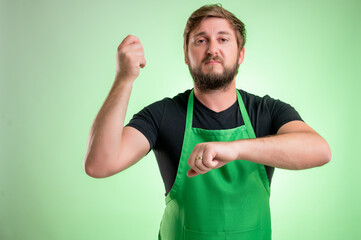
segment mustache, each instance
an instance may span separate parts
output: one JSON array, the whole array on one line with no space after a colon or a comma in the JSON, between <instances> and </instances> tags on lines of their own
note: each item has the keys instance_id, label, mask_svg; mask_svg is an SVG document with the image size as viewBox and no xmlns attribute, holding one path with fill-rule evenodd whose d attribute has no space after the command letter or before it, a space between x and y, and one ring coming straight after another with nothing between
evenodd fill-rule
<instances>
[{"instance_id":1,"label":"mustache","mask_svg":"<svg viewBox=\"0 0 361 240\"><path fill-rule=\"evenodd\" d=\"M203 63L209 62L212 61L218 61L223 64L223 60L219 57L217 56L213 57L211 56L207 56L209 57L204 58L202 62Z\"/></svg>"}]
</instances>

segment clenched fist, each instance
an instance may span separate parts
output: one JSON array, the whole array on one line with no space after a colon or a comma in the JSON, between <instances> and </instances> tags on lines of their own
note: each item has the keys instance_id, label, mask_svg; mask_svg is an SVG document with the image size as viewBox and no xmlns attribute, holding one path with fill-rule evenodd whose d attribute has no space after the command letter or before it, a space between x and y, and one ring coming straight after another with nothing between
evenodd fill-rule
<instances>
[{"instance_id":1,"label":"clenched fist","mask_svg":"<svg viewBox=\"0 0 361 240\"><path fill-rule=\"evenodd\" d=\"M116 74L126 79L134 80L139 76L140 68L144 68L146 64L146 61L144 57L144 50L142 45L137 37L132 35L128 35L117 48L117 57Z\"/></svg>"},{"instance_id":2,"label":"clenched fist","mask_svg":"<svg viewBox=\"0 0 361 240\"><path fill-rule=\"evenodd\" d=\"M237 159L237 153L236 149L237 149L236 141L231 142L206 142L197 144L194 148L190 155L188 160L188 164L191 168L187 173L187 177L193 177L199 174L204 174L213 169L219 168L232 161Z\"/></svg>"}]
</instances>

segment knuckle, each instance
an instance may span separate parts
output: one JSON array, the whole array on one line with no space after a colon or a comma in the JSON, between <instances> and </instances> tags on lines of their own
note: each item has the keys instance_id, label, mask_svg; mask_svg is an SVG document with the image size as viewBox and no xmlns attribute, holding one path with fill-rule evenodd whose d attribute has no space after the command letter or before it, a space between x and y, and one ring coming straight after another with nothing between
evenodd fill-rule
<instances>
[{"instance_id":1,"label":"knuckle","mask_svg":"<svg viewBox=\"0 0 361 240\"><path fill-rule=\"evenodd\" d=\"M118 49L119 55L125 55L126 52L125 52L124 48L120 48Z\"/></svg>"},{"instance_id":2,"label":"knuckle","mask_svg":"<svg viewBox=\"0 0 361 240\"><path fill-rule=\"evenodd\" d=\"M129 53L131 52L122 51L122 55L124 55L124 57L129 58L131 54Z\"/></svg>"},{"instance_id":3,"label":"knuckle","mask_svg":"<svg viewBox=\"0 0 361 240\"><path fill-rule=\"evenodd\" d=\"M134 35L130 35L132 34L129 35L132 40L137 40L135 41L140 40Z\"/></svg>"},{"instance_id":4,"label":"knuckle","mask_svg":"<svg viewBox=\"0 0 361 240\"><path fill-rule=\"evenodd\" d=\"M212 165L210 161L205 161L204 164L207 168L212 168Z\"/></svg>"},{"instance_id":5,"label":"knuckle","mask_svg":"<svg viewBox=\"0 0 361 240\"><path fill-rule=\"evenodd\" d=\"M212 147L211 144L208 144L204 146L205 151L207 151L211 150Z\"/></svg>"},{"instance_id":6,"label":"knuckle","mask_svg":"<svg viewBox=\"0 0 361 240\"><path fill-rule=\"evenodd\" d=\"M123 55L127 52L127 50L126 46L122 45L118 47L118 52Z\"/></svg>"},{"instance_id":7,"label":"knuckle","mask_svg":"<svg viewBox=\"0 0 361 240\"><path fill-rule=\"evenodd\" d=\"M117 50L119 53L123 53L124 51L124 46L123 45L119 45L117 48Z\"/></svg>"},{"instance_id":8,"label":"knuckle","mask_svg":"<svg viewBox=\"0 0 361 240\"><path fill-rule=\"evenodd\" d=\"M202 162L200 161L196 161L195 166L200 167L202 166Z\"/></svg>"}]
</instances>

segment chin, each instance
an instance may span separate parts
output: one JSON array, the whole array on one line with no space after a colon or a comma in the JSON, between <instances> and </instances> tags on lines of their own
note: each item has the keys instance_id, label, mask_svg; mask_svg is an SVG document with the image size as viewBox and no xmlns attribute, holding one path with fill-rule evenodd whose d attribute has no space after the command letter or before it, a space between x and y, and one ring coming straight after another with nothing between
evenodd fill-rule
<instances>
[{"instance_id":1,"label":"chin","mask_svg":"<svg viewBox=\"0 0 361 240\"><path fill-rule=\"evenodd\" d=\"M224 69L222 68L218 68L214 66L210 66L212 67L210 68L205 67L207 68L202 72L206 74L209 73L213 73L222 74L224 73Z\"/></svg>"},{"instance_id":2,"label":"chin","mask_svg":"<svg viewBox=\"0 0 361 240\"><path fill-rule=\"evenodd\" d=\"M206 75L215 75L220 76L224 75L224 71L208 71L203 73Z\"/></svg>"}]
</instances>

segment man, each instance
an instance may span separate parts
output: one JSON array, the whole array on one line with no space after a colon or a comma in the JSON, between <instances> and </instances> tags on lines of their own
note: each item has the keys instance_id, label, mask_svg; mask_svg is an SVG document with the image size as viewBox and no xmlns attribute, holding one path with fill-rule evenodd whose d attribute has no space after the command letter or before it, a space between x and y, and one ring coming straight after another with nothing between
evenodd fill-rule
<instances>
[{"instance_id":1,"label":"man","mask_svg":"<svg viewBox=\"0 0 361 240\"><path fill-rule=\"evenodd\" d=\"M271 224L269 204L270 182L275 167L286 169L305 169L323 165L330 161L331 153L327 142L302 120L294 108L283 102L271 98L267 95L262 98L236 88L235 81L239 65L243 62L245 51L245 33L244 24L232 14L218 5L206 5L195 11L188 20L184 33L184 44L185 62L188 66L194 81L194 88L179 94L173 98L167 98L149 105L133 117L129 124L123 128L125 115L132 86L140 71L146 64L143 48L138 38L131 35L127 36L118 47L116 77L109 94L94 122L90 133L87 153L85 159L85 169L88 175L98 178L110 176L124 170L134 164L150 151L154 150L166 188L166 206L159 230L159 239L271 239Z\"/></svg>"}]
</instances>

